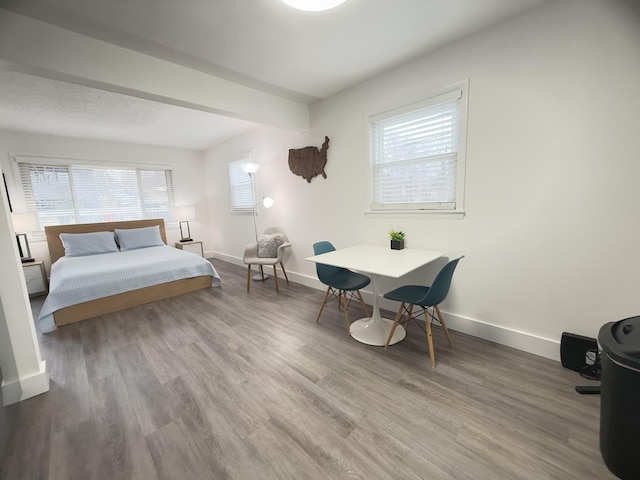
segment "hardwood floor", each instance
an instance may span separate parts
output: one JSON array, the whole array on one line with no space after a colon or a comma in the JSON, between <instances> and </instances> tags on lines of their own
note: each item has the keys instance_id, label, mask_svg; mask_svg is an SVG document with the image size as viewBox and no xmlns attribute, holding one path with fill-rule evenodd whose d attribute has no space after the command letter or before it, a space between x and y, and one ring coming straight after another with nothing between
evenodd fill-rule
<instances>
[{"instance_id":1,"label":"hardwood floor","mask_svg":"<svg viewBox=\"0 0 640 480\"><path fill-rule=\"evenodd\" d=\"M271 281L253 283L250 295L246 291L244 268L215 261L224 285L93 319L40 336L41 350L51 376L51 392L0 410L0 479L369 479L511 479L614 479L603 463L598 447L599 395L577 395L574 385L590 383L554 362L452 331L453 348L448 347L442 331L434 329L437 369L430 368L425 336L412 325L405 340L387 349L360 344L346 334L343 315L334 304L328 305L317 325L314 320L324 292L293 284L282 284L278 295ZM350 312L355 319L362 313L355 302Z\"/></svg>"}]
</instances>

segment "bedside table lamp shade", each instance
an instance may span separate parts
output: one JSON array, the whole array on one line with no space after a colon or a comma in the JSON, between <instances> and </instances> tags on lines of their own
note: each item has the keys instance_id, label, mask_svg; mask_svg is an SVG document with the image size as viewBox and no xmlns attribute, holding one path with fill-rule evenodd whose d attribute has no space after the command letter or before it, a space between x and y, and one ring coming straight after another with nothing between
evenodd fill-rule
<instances>
[{"instance_id":1,"label":"bedside table lamp shade","mask_svg":"<svg viewBox=\"0 0 640 480\"><path fill-rule=\"evenodd\" d=\"M180 207L171 207L171 216L173 220L179 221L180 230L181 236L180 242L185 242L192 241L191 234L190 236L189 220L195 220L195 208L192 206L184 206Z\"/></svg>"},{"instance_id":2,"label":"bedside table lamp shade","mask_svg":"<svg viewBox=\"0 0 640 480\"><path fill-rule=\"evenodd\" d=\"M35 261L31 256L27 235L27 233L17 233L20 232L32 232L38 230L38 221L35 215L30 213L12 213L12 220L16 234L16 239L22 263Z\"/></svg>"}]
</instances>

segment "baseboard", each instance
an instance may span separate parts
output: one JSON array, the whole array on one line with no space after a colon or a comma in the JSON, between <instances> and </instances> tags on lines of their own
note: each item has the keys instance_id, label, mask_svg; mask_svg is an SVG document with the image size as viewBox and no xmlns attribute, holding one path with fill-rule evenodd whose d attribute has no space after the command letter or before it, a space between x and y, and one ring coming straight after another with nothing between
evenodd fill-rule
<instances>
[{"instance_id":1,"label":"baseboard","mask_svg":"<svg viewBox=\"0 0 640 480\"><path fill-rule=\"evenodd\" d=\"M560 340L552 340L527 333L450 313L441 309L448 326L451 330L457 331L533 354L554 360L560 361ZM327 289L317 278L287 271L290 281L320 290ZM244 266L243 259L213 252L205 256L222 260L234 264ZM380 308L394 313L398 304L380 298ZM363 297L368 304L373 304L373 295L370 291L362 290Z\"/></svg>"},{"instance_id":2,"label":"baseboard","mask_svg":"<svg viewBox=\"0 0 640 480\"><path fill-rule=\"evenodd\" d=\"M560 361L560 342L527 333L477 320L464 317L442 311L448 327L452 330L457 331L523 351L554 360Z\"/></svg>"},{"instance_id":3,"label":"baseboard","mask_svg":"<svg viewBox=\"0 0 640 480\"><path fill-rule=\"evenodd\" d=\"M40 365L40 371L33 375L8 382L3 381L1 386L3 406L11 405L18 402L41 394L49 391L49 375L46 371L46 362L42 361Z\"/></svg>"},{"instance_id":4,"label":"baseboard","mask_svg":"<svg viewBox=\"0 0 640 480\"><path fill-rule=\"evenodd\" d=\"M241 258L221 253L217 252L204 252L204 257L208 259L216 259L224 261L233 264L241 266L247 266L243 262Z\"/></svg>"}]
</instances>

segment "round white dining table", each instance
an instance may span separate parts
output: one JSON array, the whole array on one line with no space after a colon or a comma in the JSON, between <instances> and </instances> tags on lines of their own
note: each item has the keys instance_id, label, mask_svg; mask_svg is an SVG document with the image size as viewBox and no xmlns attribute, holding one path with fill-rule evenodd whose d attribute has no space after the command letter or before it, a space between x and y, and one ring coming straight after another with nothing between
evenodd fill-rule
<instances>
[{"instance_id":1,"label":"round white dining table","mask_svg":"<svg viewBox=\"0 0 640 480\"><path fill-rule=\"evenodd\" d=\"M379 297L380 277L399 278L445 255L445 253L437 251L407 248L400 250L391 250L388 246L365 244L361 244L310 257L305 259L318 263L345 268L367 274L371 279L371 285L373 292L373 307L372 316L357 320L351 324L350 331L352 337L365 344L379 346L384 346L390 333L393 321L382 317L379 306ZM390 345L401 341L407 335L404 329L399 325L390 341Z\"/></svg>"}]
</instances>

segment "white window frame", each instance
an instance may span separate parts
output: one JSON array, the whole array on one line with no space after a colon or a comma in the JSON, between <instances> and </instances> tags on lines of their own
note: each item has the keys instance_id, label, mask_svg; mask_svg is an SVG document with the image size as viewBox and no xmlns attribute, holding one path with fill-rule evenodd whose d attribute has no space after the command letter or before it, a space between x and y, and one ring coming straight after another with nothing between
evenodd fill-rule
<instances>
[{"instance_id":1,"label":"white window frame","mask_svg":"<svg viewBox=\"0 0 640 480\"><path fill-rule=\"evenodd\" d=\"M369 117L369 144L370 160L369 164L370 196L370 214L399 212L400 213L430 213L464 215L464 196L466 161L467 118L469 81L465 80L440 91L423 101L378 114ZM404 116L433 109L448 102L455 102L457 106L458 124L457 151L445 153L441 151L435 155L418 158L413 158L409 161L396 162L381 160L382 144L385 134L381 130L382 125L393 126L395 121L400 125ZM455 179L451 179L450 188L455 188L455 194L446 201L420 202L391 202L385 203L380 193L382 182L378 175L381 168L391 166L402 169L403 164L420 165L428 165L440 162L444 164L446 156L450 165L452 157L455 164Z\"/></svg>"},{"instance_id":2,"label":"white window frame","mask_svg":"<svg viewBox=\"0 0 640 480\"><path fill-rule=\"evenodd\" d=\"M105 221L135 220L149 218L163 218L167 224L171 222L170 209L175 203L172 170L166 165L133 164L118 162L98 162L90 160L38 157L12 154L24 198L26 209L38 217L39 228L41 233L46 225L61 224L89 223ZM102 211L105 207L98 206L93 214L85 208L83 213L79 196L88 191L86 187L78 184L74 172L93 170L97 172L120 172L129 171L135 173L135 186L138 202L137 206L119 209L108 206L110 210L109 219ZM62 209L47 209L40 205L39 195L33 189L31 171L40 168L55 171L67 176L70 183L66 185L68 192ZM166 200L166 205L151 206L150 201L156 199L153 189L144 186L145 171L164 175ZM82 215L95 215L91 220L82 219Z\"/></svg>"},{"instance_id":3,"label":"white window frame","mask_svg":"<svg viewBox=\"0 0 640 480\"><path fill-rule=\"evenodd\" d=\"M256 181L255 172L252 177L242 169L243 165L250 163L254 163L253 158L253 152L250 151L238 156L233 160L228 163L230 202L230 210L232 214L253 214L255 206L257 202Z\"/></svg>"}]
</instances>

